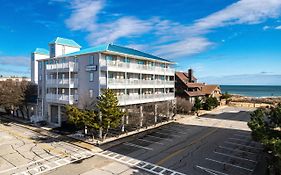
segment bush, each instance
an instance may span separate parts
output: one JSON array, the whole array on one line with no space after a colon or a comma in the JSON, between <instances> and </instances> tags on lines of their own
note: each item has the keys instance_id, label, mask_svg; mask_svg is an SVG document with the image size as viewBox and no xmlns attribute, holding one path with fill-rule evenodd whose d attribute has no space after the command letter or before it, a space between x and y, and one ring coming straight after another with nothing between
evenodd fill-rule
<instances>
[{"instance_id":1,"label":"bush","mask_svg":"<svg viewBox=\"0 0 281 175\"><path fill-rule=\"evenodd\" d=\"M205 102L203 106L204 109L206 110L210 110L218 106L219 104L219 100L218 102L217 98L213 97L208 97Z\"/></svg>"},{"instance_id":2,"label":"bush","mask_svg":"<svg viewBox=\"0 0 281 175\"><path fill-rule=\"evenodd\" d=\"M202 108L202 104L201 100L197 97L196 96L195 101L193 108L193 111L197 111L201 109Z\"/></svg>"}]
</instances>

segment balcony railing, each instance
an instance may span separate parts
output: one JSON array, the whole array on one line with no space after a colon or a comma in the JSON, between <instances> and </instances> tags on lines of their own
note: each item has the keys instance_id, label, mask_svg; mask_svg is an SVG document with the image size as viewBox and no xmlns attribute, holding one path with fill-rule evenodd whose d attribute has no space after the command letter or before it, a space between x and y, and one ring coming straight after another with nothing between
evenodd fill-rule
<instances>
[{"instance_id":1,"label":"balcony railing","mask_svg":"<svg viewBox=\"0 0 281 175\"><path fill-rule=\"evenodd\" d=\"M170 68L166 68L157 66L147 65L140 64L134 63L128 63L117 61L107 61L107 63L106 64L106 60L101 60L101 64L102 66L106 66L116 68L127 68L123 70L129 71L134 70L144 70L151 71L159 73L164 72L166 72L166 74L174 74L175 70L176 69Z\"/></svg>"},{"instance_id":2,"label":"balcony railing","mask_svg":"<svg viewBox=\"0 0 281 175\"><path fill-rule=\"evenodd\" d=\"M78 99L78 95L74 95L60 94L55 94L49 93L47 94L46 95L46 100L49 102L62 103L67 104L71 104L75 103Z\"/></svg>"},{"instance_id":3,"label":"balcony railing","mask_svg":"<svg viewBox=\"0 0 281 175\"><path fill-rule=\"evenodd\" d=\"M160 101L170 100L174 99L174 93L160 93L158 94L140 94L124 95L120 95L116 96L118 97L119 104L122 105L136 104L141 103L153 102Z\"/></svg>"},{"instance_id":4,"label":"balcony railing","mask_svg":"<svg viewBox=\"0 0 281 175\"><path fill-rule=\"evenodd\" d=\"M158 85L174 85L174 81L157 80L149 80L133 79L115 79L109 78L108 80L108 84L113 85L141 85L139 84L146 85L155 85L153 84Z\"/></svg>"},{"instance_id":5,"label":"balcony railing","mask_svg":"<svg viewBox=\"0 0 281 175\"><path fill-rule=\"evenodd\" d=\"M78 79L76 78L67 79L69 78L63 78L65 79L48 79L46 83L48 83L46 84L50 86L63 85L70 85L77 86L78 84Z\"/></svg>"},{"instance_id":6,"label":"balcony railing","mask_svg":"<svg viewBox=\"0 0 281 175\"><path fill-rule=\"evenodd\" d=\"M51 64L47 64L46 66L46 70L50 70L63 69L69 69L73 71L77 71L78 69L78 63L72 62L68 62L70 63L63 63Z\"/></svg>"}]
</instances>

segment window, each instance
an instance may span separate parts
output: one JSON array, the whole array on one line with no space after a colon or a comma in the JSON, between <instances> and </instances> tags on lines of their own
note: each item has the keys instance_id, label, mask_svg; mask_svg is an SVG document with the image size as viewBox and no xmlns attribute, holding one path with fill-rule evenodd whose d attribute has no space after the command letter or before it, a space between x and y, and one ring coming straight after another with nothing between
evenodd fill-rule
<instances>
[{"instance_id":1,"label":"window","mask_svg":"<svg viewBox=\"0 0 281 175\"><path fill-rule=\"evenodd\" d=\"M93 98L94 94L94 92L91 88L89 91L89 94L90 98Z\"/></svg>"},{"instance_id":2,"label":"window","mask_svg":"<svg viewBox=\"0 0 281 175\"><path fill-rule=\"evenodd\" d=\"M39 75L39 79L41 82L42 78L42 75Z\"/></svg>"},{"instance_id":3,"label":"window","mask_svg":"<svg viewBox=\"0 0 281 175\"><path fill-rule=\"evenodd\" d=\"M94 64L94 56L90 56L89 59L89 64L92 65Z\"/></svg>"},{"instance_id":4,"label":"window","mask_svg":"<svg viewBox=\"0 0 281 175\"><path fill-rule=\"evenodd\" d=\"M40 60L39 65L39 69L42 69L42 62Z\"/></svg>"},{"instance_id":5,"label":"window","mask_svg":"<svg viewBox=\"0 0 281 175\"><path fill-rule=\"evenodd\" d=\"M89 81L94 81L94 74L95 73L91 72L89 74Z\"/></svg>"}]
</instances>

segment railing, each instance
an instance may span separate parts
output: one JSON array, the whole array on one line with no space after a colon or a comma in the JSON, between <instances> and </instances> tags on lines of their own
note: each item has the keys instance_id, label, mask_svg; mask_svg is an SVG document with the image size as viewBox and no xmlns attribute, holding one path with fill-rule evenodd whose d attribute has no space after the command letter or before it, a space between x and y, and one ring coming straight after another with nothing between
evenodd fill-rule
<instances>
[{"instance_id":1,"label":"railing","mask_svg":"<svg viewBox=\"0 0 281 175\"><path fill-rule=\"evenodd\" d=\"M66 103L74 103L77 99L78 101L78 95L73 95L59 94L55 94L49 93L45 95L47 96L46 97L47 101L51 102Z\"/></svg>"},{"instance_id":2,"label":"railing","mask_svg":"<svg viewBox=\"0 0 281 175\"><path fill-rule=\"evenodd\" d=\"M77 71L78 69L78 63L72 62L68 62L70 63L63 63L51 64L47 64L46 66L46 70L50 70L61 69L70 69L74 71Z\"/></svg>"},{"instance_id":3,"label":"railing","mask_svg":"<svg viewBox=\"0 0 281 175\"><path fill-rule=\"evenodd\" d=\"M101 61L101 65L110 67L119 68L126 68L127 71L134 70L145 70L157 72L166 72L168 74L174 74L175 70L172 68L167 68L156 66L146 65L134 63L128 63L117 61L107 61L107 64L106 61L102 59Z\"/></svg>"},{"instance_id":4,"label":"railing","mask_svg":"<svg viewBox=\"0 0 281 175\"><path fill-rule=\"evenodd\" d=\"M110 78L109 80L108 78L108 84L111 85L174 85L174 81L157 80L149 80L133 79L114 79ZM105 84L105 79L104 82Z\"/></svg>"},{"instance_id":5,"label":"railing","mask_svg":"<svg viewBox=\"0 0 281 175\"><path fill-rule=\"evenodd\" d=\"M52 85L50 86L57 85L74 85L74 86L78 85L78 79L76 78L72 78L71 77L70 82L68 78L63 78L65 79L48 79L47 81L47 85Z\"/></svg>"},{"instance_id":6,"label":"railing","mask_svg":"<svg viewBox=\"0 0 281 175\"><path fill-rule=\"evenodd\" d=\"M133 104L143 103L148 102L161 101L170 100L174 99L174 93L160 93L158 94L144 94L122 95L118 95L117 97L120 105Z\"/></svg>"}]
</instances>

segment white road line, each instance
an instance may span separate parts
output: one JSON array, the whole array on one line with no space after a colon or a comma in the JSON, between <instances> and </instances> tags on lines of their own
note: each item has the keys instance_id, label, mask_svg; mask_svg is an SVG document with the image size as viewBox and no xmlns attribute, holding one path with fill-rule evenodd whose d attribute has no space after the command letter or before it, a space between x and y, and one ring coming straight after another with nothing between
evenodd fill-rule
<instances>
[{"instance_id":1,"label":"white road line","mask_svg":"<svg viewBox=\"0 0 281 175\"><path fill-rule=\"evenodd\" d=\"M171 141L172 141L172 139L164 138L155 136L148 134L144 136L152 137L157 138L164 140Z\"/></svg>"},{"instance_id":2,"label":"white road line","mask_svg":"<svg viewBox=\"0 0 281 175\"><path fill-rule=\"evenodd\" d=\"M208 158L204 158L207 160L222 164L227 165L228 165L238 168L243 169L248 171L253 172L253 169L251 169L240 166L229 163L216 160Z\"/></svg>"},{"instance_id":3,"label":"white road line","mask_svg":"<svg viewBox=\"0 0 281 175\"><path fill-rule=\"evenodd\" d=\"M196 167L201 169L211 174L216 175L229 175L225 173L224 173L211 169L207 168L197 165L196 166Z\"/></svg>"},{"instance_id":4,"label":"white road line","mask_svg":"<svg viewBox=\"0 0 281 175\"><path fill-rule=\"evenodd\" d=\"M62 164L59 164L53 167L50 167L46 165L41 165L37 167L44 166L48 168L44 170L36 173L32 175L38 175L49 171L60 167L65 165L68 164L75 162L82 159L87 158L87 157L83 157L85 158L77 159L72 161L66 160L65 161L69 162L65 164L66 163ZM21 172L19 173L24 173L31 174L27 172L31 170L26 170L28 171ZM59 159L62 160L64 159ZM89 157L91 156L87 156ZM54 162L56 162L55 160ZM33 169L35 169L34 167ZM17 172L16 174L18 174Z\"/></svg>"},{"instance_id":5,"label":"white road line","mask_svg":"<svg viewBox=\"0 0 281 175\"><path fill-rule=\"evenodd\" d=\"M233 140L235 140L247 143L252 143L252 141L250 140L246 141L242 139L233 138L232 136L232 138L228 138L228 139ZM255 144L254 142L253 144Z\"/></svg>"},{"instance_id":6,"label":"white road line","mask_svg":"<svg viewBox=\"0 0 281 175\"><path fill-rule=\"evenodd\" d=\"M241 131L235 131L241 134L239 135L250 136L252 135L250 133L246 133Z\"/></svg>"},{"instance_id":7,"label":"white road line","mask_svg":"<svg viewBox=\"0 0 281 175\"><path fill-rule=\"evenodd\" d=\"M178 137L182 137L177 135L165 133L156 131L153 133L163 134L161 135L169 136Z\"/></svg>"},{"instance_id":8,"label":"white road line","mask_svg":"<svg viewBox=\"0 0 281 175\"><path fill-rule=\"evenodd\" d=\"M228 154L223 153L215 151L213 152L220 155L222 155L227 156L232 158L236 158L237 159L249 161L255 163L257 163L257 161L245 158L239 157L240 156L235 156Z\"/></svg>"},{"instance_id":9,"label":"white road line","mask_svg":"<svg viewBox=\"0 0 281 175\"><path fill-rule=\"evenodd\" d=\"M134 147L148 150L152 151L153 149L149 147L146 147L138 145L132 143L126 142L127 143L122 143L125 145Z\"/></svg>"},{"instance_id":10,"label":"white road line","mask_svg":"<svg viewBox=\"0 0 281 175\"><path fill-rule=\"evenodd\" d=\"M132 167L136 167L145 171L152 173L152 174L161 175L165 172L163 171L167 171L171 172L171 175L176 175L174 174L181 175L187 175L170 169L168 169L164 167L153 164L148 162L142 161L135 159L131 158L131 160L127 161L123 161L110 156L106 155L102 153L97 153L97 155L117 161L124 164L128 165ZM163 169L162 170L161 172L152 171L157 168ZM154 168L148 169L144 167L148 165L149 165L153 167ZM124 156L125 157L129 158L130 157ZM136 162L134 163L129 163L131 162ZM142 163L142 165L139 164ZM119 155L121 155L120 153Z\"/></svg>"},{"instance_id":11,"label":"white road line","mask_svg":"<svg viewBox=\"0 0 281 175\"><path fill-rule=\"evenodd\" d=\"M179 133L184 135L188 133L187 132L183 132L175 130L168 129L164 128L159 128L162 130L167 130L167 131Z\"/></svg>"},{"instance_id":12,"label":"white road line","mask_svg":"<svg viewBox=\"0 0 281 175\"><path fill-rule=\"evenodd\" d=\"M226 143L234 145L241 146L248 148L259 150L262 150L262 148L258 148L250 146L249 146L242 144L235 143L227 141L224 142Z\"/></svg>"},{"instance_id":13,"label":"white road line","mask_svg":"<svg viewBox=\"0 0 281 175\"><path fill-rule=\"evenodd\" d=\"M247 138L251 139L251 137L249 136L247 136L239 134L234 134L235 136Z\"/></svg>"},{"instance_id":14,"label":"white road line","mask_svg":"<svg viewBox=\"0 0 281 175\"><path fill-rule=\"evenodd\" d=\"M1 171L0 170L0 174L6 172L17 169L28 166L33 164L37 164L35 163L43 161L49 161L47 160L54 158L54 157L58 157L62 158L60 156L63 154L57 154L59 155L52 154L55 156L51 156L44 158L31 162L27 164L22 165L8 169Z\"/></svg>"},{"instance_id":15,"label":"white road line","mask_svg":"<svg viewBox=\"0 0 281 175\"><path fill-rule=\"evenodd\" d=\"M154 143L162 145L165 145L163 143L159 142L152 141L144 139L137 138L139 139L136 140L138 140L150 143Z\"/></svg>"},{"instance_id":16,"label":"white road line","mask_svg":"<svg viewBox=\"0 0 281 175\"><path fill-rule=\"evenodd\" d=\"M250 154L257 155L257 153L250 152L241 150L240 149L236 149L228 148L223 146L219 146L219 148L225 149L231 151L245 153Z\"/></svg>"}]
</instances>

